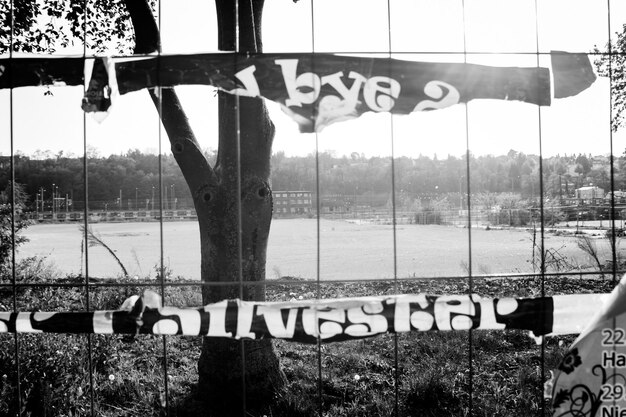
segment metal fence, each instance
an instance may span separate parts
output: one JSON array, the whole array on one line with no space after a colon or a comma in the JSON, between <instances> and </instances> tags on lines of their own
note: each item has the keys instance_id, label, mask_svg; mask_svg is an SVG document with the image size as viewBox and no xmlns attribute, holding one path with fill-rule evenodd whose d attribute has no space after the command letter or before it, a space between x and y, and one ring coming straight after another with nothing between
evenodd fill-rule
<instances>
[{"instance_id":1,"label":"metal fence","mask_svg":"<svg viewBox=\"0 0 626 417\"><path fill-rule=\"evenodd\" d=\"M316 239L301 242L306 263L314 265L315 276L284 275L280 265L267 265L267 300L312 299L425 292L478 294L486 296L540 296L576 292L605 292L615 284L622 267L619 249L620 223L580 217L554 219L554 209L547 206L544 184L553 168L542 165L530 168L539 182L527 207L495 211L474 206L474 173L469 157L477 148L487 152L497 139L489 135L511 135L504 141L542 156L545 149L571 154L587 153L590 140L596 153L610 156L607 172L613 192L623 146L611 128L613 78L600 87L604 102L572 103L569 114L596 128L582 143L569 142L554 125L547 125L552 111L531 105L510 105L495 115L481 104L462 104L440 116L383 116L365 122L360 142L350 142L354 152L374 152L367 142L383 143L382 151L393 167L389 181L391 205L375 212L364 206L345 213L322 213L319 200L307 227ZM306 345L281 341L275 346L289 381L282 405L272 410L273 415L520 415L550 415L550 406L543 396L543 385L570 339L543 339L535 346L522 332L477 332L470 330L452 334L388 335L360 341ZM576 10L577 25L560 26L561 18L541 0L510 2L490 2L487 8L478 1L418 2L410 6L394 0L349 3L352 17L324 1L301 1L292 7L309 22L307 31L288 26L309 43L305 51L387 56L391 58L479 63L505 61L540 66L552 45L598 58L624 52L577 50L565 38L581 35L614 44L617 19L611 12L618 2L563 2L561 12ZM196 364L203 348L201 338L154 336L16 334L1 336L0 415L194 415L192 394L197 380ZM169 240L168 220L198 220L193 210L167 210L162 199L155 210L57 213L55 219L36 212L38 220L62 220L61 215L84 224L79 274L60 275L38 258L20 259L23 214L14 188L8 187L10 211L2 222L6 261L0 286L0 309L7 311L88 311L111 308L148 288L160 294L165 304L180 307L199 306L202 289L230 285L242 292L259 284L242 279L234 283L189 281L167 267L172 245L186 246ZM449 152L459 154L465 164L458 176L462 210L400 209L394 166L404 151L418 153L422 142L447 141ZM97 253L89 232L93 217L131 221L151 217L158 237L147 244L158 251L159 262L141 278L93 276L90 266L112 255ZM583 230L594 230L611 241L610 257L604 265L572 266L559 248L548 250L549 227L574 235ZM497 226L534 230L533 239L527 241L528 266L514 271L480 259L496 246L485 233ZM363 255L386 265L383 273L364 273L363 280L326 278L325 273L354 267L350 246L359 246L354 235L341 235L337 230L345 224L377 228L370 243L385 241L383 252ZM405 273L407 261L424 255L405 245L406 233L428 236L438 248L441 265L449 264L449 247L466 251L457 273L443 276L418 270ZM12 158L30 138L22 136L25 108L21 94L11 89L4 99L8 123L3 146L8 146ZM341 127L301 139L315 154L332 146L358 122L347 122ZM274 53L272 42L289 35L267 26L266 49ZM589 107L603 107L607 117L599 126L596 119L584 119ZM85 118L80 133L85 154L90 146L91 126ZM162 155L164 139L158 117L153 117L156 147ZM253 415L246 402L246 383L243 377L240 408L242 416ZM89 201L89 170L85 156L83 201ZM324 195L324 179L319 177L319 160L315 195ZM163 26L166 5L157 5L159 23ZM523 142L514 131L532 125ZM267 3L266 15L278 13L275 2ZM496 130L480 130L483 123L497 124ZM606 207L619 220L613 199ZM10 184L19 183L11 164ZM491 10L490 19L480 20L479 14ZM425 226L442 227L429 235ZM10 2L9 16L19 3ZM450 35L437 44L432 38ZM67 243L61 240L54 244L60 248ZM282 245L283 252L297 249ZM420 26L436 32L428 35ZM518 39L509 46L505 39Z\"/></svg>"}]
</instances>

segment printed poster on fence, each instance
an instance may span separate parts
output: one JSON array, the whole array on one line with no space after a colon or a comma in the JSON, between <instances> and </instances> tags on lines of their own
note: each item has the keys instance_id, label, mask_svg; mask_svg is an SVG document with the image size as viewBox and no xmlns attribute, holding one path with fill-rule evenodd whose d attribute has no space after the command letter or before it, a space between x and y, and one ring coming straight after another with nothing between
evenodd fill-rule
<instances>
[{"instance_id":1,"label":"printed poster on fence","mask_svg":"<svg viewBox=\"0 0 626 417\"><path fill-rule=\"evenodd\" d=\"M626 283L623 279L619 286L614 290L609 299L588 327L575 341L561 362L552 381L551 393L554 417L626 417Z\"/></svg>"}]
</instances>

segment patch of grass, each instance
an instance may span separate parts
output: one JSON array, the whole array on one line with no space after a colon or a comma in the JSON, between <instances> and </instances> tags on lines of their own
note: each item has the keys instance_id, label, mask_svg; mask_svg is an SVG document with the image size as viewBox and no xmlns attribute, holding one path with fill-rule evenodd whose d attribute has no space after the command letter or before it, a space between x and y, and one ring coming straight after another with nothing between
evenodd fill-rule
<instances>
[{"instance_id":1,"label":"patch of grass","mask_svg":"<svg viewBox=\"0 0 626 417\"><path fill-rule=\"evenodd\" d=\"M415 333L377 336L369 339L322 345L320 350L315 346L306 346L277 340L276 347L281 356L281 363L290 382L288 392L283 400L290 408L284 413L284 403L274 415L318 416L321 407L324 416L385 416L394 414L398 396L398 414L402 416L534 416L549 412L549 404L543 400L543 378L547 378L550 370L555 369L574 336L547 338L543 351L524 331L509 330L505 331L441 332ZM474 279L473 292L485 297L535 297L541 295L541 282L533 278ZM547 295L593 292L610 292L613 284L595 279L555 278L545 281L544 290ZM321 297L326 298L394 293L393 285L373 282L354 284L321 284ZM468 292L467 281L439 280L400 283L399 293L460 294ZM301 295L305 298L314 298L315 284L304 282L296 287L270 287L278 300ZM318 379L318 356L322 364L322 383ZM396 369L395 354L398 350L398 387L395 378ZM470 368L470 337L472 347Z\"/></svg>"},{"instance_id":2,"label":"patch of grass","mask_svg":"<svg viewBox=\"0 0 626 417\"><path fill-rule=\"evenodd\" d=\"M535 416L548 407L542 396L543 378L556 366L574 337L548 338L543 351L522 331L475 331L471 332L437 332L384 335L362 340L316 345L307 345L277 340L275 346L288 381L287 389L267 411L267 416L320 416L358 416L389 416L397 410L400 416ZM165 380L167 384L169 414L175 416L193 416L201 403L196 400L197 362L201 349L201 338L181 337L34 334L30 335L0 335L0 416L27 415L75 416L89 415L91 408L90 385L94 387L94 414L108 416L158 416L166 414ZM44 311L85 309L85 291L78 288L22 288L18 295L20 310L37 309ZM473 292L486 297L520 296L533 297L541 294L540 281L531 278L511 279L474 279ZM322 298L391 294L397 291L390 283L363 282L356 284L320 284ZM548 295L581 292L607 292L611 290L610 282L588 279L555 278L545 281L545 291ZM398 283L398 293L462 294L468 291L468 281L438 280ZM126 297L142 291L133 285L122 288L99 288L91 293L90 308L118 308ZM268 285L268 301L294 298L316 298L316 283L303 281L295 285ZM184 307L201 305L199 291L194 287L169 287L166 293L166 304ZM23 409L17 408L18 386L16 347L19 354L19 388ZM12 294L0 293L0 304L10 307ZM322 365L320 382L318 363ZM127 285L135 281L123 279Z\"/></svg>"}]
</instances>

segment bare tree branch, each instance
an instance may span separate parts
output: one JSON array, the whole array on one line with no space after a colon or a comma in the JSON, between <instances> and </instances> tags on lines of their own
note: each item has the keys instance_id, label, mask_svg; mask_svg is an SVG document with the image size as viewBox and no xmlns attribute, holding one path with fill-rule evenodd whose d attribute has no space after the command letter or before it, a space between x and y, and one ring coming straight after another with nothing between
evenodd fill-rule
<instances>
[{"instance_id":1,"label":"bare tree branch","mask_svg":"<svg viewBox=\"0 0 626 417\"><path fill-rule=\"evenodd\" d=\"M83 235L87 232L87 239L89 247L96 246L100 246L107 250L110 255L114 258L122 270L124 275L124 276L128 277L129 275L127 270L124 265L119 258L115 253L102 239L99 235L95 233L91 227L84 228L86 227L82 225L78 227Z\"/></svg>"},{"instance_id":2,"label":"bare tree branch","mask_svg":"<svg viewBox=\"0 0 626 417\"><path fill-rule=\"evenodd\" d=\"M201 149L189 124L188 120L176 93L173 89L161 89L161 100L153 89L148 92L159 114L168 136L173 154L194 197L211 182L216 182L216 177Z\"/></svg>"},{"instance_id":3,"label":"bare tree branch","mask_svg":"<svg viewBox=\"0 0 626 417\"><path fill-rule=\"evenodd\" d=\"M153 90L148 91L158 112L170 142L172 151L195 199L201 191L216 180L214 172L205 157L191 127L176 93L173 89L161 89L161 97ZM149 53L154 52L160 48L160 35L153 15L147 0L124 0L134 26L136 42L134 53Z\"/></svg>"}]
</instances>

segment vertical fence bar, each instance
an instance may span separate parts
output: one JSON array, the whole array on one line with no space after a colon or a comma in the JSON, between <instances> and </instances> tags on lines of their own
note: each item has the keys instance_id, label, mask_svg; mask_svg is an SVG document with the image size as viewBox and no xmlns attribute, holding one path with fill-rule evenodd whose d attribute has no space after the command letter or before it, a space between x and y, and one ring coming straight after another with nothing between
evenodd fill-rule
<instances>
[{"instance_id":1,"label":"vertical fence bar","mask_svg":"<svg viewBox=\"0 0 626 417\"><path fill-rule=\"evenodd\" d=\"M241 128L240 97L238 91L235 92L235 127L236 131L235 150L236 191L235 208L237 215L237 258L238 262L237 266L237 270L239 286L239 298L244 300L244 290L242 260L243 256L242 237L242 226L241 177ZM241 372L242 408L242 416L246 417L247 412L246 395L246 374L245 341L240 339ZM240 13L239 6L239 0L234 0L235 40L234 68L237 68L238 56L240 49L240 34L239 17ZM249 2L251 15L253 14L253 7L251 1Z\"/></svg>"},{"instance_id":2,"label":"vertical fence bar","mask_svg":"<svg viewBox=\"0 0 626 417\"><path fill-rule=\"evenodd\" d=\"M12 302L13 307L13 311L17 311L16 261L15 234L15 194L14 190L15 186L14 151L13 100L13 70L9 71L9 83L10 87L9 94L9 124L10 146L10 164L11 194L10 200L11 208L11 255L12 253L11 268ZM20 361L19 354L19 338L17 332L14 335L14 357L16 369L16 386L18 410L22 410ZM10 6L9 61L11 66L13 65L14 19L14 1L10 0Z\"/></svg>"},{"instance_id":3,"label":"vertical fence bar","mask_svg":"<svg viewBox=\"0 0 626 417\"><path fill-rule=\"evenodd\" d=\"M468 103L464 103L465 121L466 151L466 176L467 198L467 219L468 241L468 294L472 298L473 290L472 248L472 219L470 169L470 156L471 156L469 144L469 116ZM471 328L468 331L468 403L469 415L472 415L473 407L473 332ZM467 64L467 32L466 11L465 0L461 0L462 4L463 28L463 62Z\"/></svg>"},{"instance_id":4,"label":"vertical fence bar","mask_svg":"<svg viewBox=\"0 0 626 417\"><path fill-rule=\"evenodd\" d=\"M159 245L160 273L160 281L161 303L164 307L165 297L165 279L166 279L164 263L164 242L163 219L163 202L162 193L159 193L159 210L160 214L159 225L159 237L160 241ZM166 414L169 416L169 397L168 374L167 341L167 336L163 334L162 339L163 358L164 378L164 398ZM159 156L158 160L159 170L159 179L160 189L163 190L162 165L162 141L161 126L159 125L158 133L159 149ZM161 87L157 87L159 102L159 114L162 114L162 102ZM160 71L160 51L157 60L157 78L159 77ZM160 124L160 117L158 121Z\"/></svg>"},{"instance_id":5,"label":"vertical fence bar","mask_svg":"<svg viewBox=\"0 0 626 417\"><path fill-rule=\"evenodd\" d=\"M318 134L316 131L315 136L315 152L316 174L316 192L317 196L316 201L316 208L317 212L316 219L316 300L321 300L320 275L320 268L321 264L320 259L321 252L320 239L320 207L321 209L320 198L319 163L319 145ZM323 417L323 402L322 379L321 337L318 335L316 344L317 348L318 383L317 383L319 407L318 409L320 417Z\"/></svg>"},{"instance_id":6,"label":"vertical fence bar","mask_svg":"<svg viewBox=\"0 0 626 417\"><path fill-rule=\"evenodd\" d=\"M608 55L609 55L608 65L609 83L609 131L610 153L609 159L610 163L610 187L611 191L610 212L612 221L611 226L611 230L612 264L612 282L613 286L617 285L617 252L615 222L615 182L613 138L613 128L612 124L613 118L613 69L612 62L614 54L612 46L611 15L611 0L607 0Z\"/></svg>"},{"instance_id":7,"label":"vertical fence bar","mask_svg":"<svg viewBox=\"0 0 626 417\"><path fill-rule=\"evenodd\" d=\"M157 119L159 156L158 160L159 172L159 188L163 190L162 138L162 129L161 125L162 105L162 97L160 84L161 70L161 58L162 48L160 40L157 49L156 71L157 85L159 85L156 90L158 93L158 113L159 117ZM163 218L163 194L162 190L159 194L159 240L160 274L161 278L160 282L161 302L164 306L166 293L165 289L166 287L165 281L166 279L164 263L164 241ZM167 351L167 335L161 337L162 342L163 362L164 375L163 380L164 385L163 389L165 412L168 417L170 415L169 402L168 360ZM159 38L162 38L161 34L162 26L162 4L160 0L158 2L158 22Z\"/></svg>"},{"instance_id":8,"label":"vertical fence bar","mask_svg":"<svg viewBox=\"0 0 626 417\"><path fill-rule=\"evenodd\" d=\"M160 241L159 245L160 273L160 281L161 303L164 307L165 297L165 279L166 279L164 263L164 242L163 219L163 202L162 193L159 193L159 210L160 214L159 225L159 237ZM169 398L168 375L167 341L167 336L163 334L162 339L163 358L164 378L164 398L166 413L169 417ZM159 156L158 160L159 170L159 182L161 191L163 189L162 166L162 140L161 127L159 126L158 134L159 148ZM162 114L162 102L161 87L157 87L159 102L159 114ZM157 77L159 77L160 69L160 60L157 56Z\"/></svg>"},{"instance_id":9,"label":"vertical fence bar","mask_svg":"<svg viewBox=\"0 0 626 417\"><path fill-rule=\"evenodd\" d=\"M321 245L320 241L321 235L321 203L320 186L319 136L317 130L315 132L315 172L316 206L316 299L318 302L321 298L320 274L321 262ZM321 339L319 334L316 341L317 353L317 357L318 379L317 383L318 409L319 416L323 417L323 387ZM311 63L313 73L315 73L315 21L314 4L315 0L311 0L310 10L311 14L311 51L313 55Z\"/></svg>"},{"instance_id":10,"label":"vertical fence bar","mask_svg":"<svg viewBox=\"0 0 626 417\"><path fill-rule=\"evenodd\" d=\"M389 113L390 125L391 159L390 163L391 173L391 191L392 213L392 228L393 250L393 284L394 294L398 294L397 254L397 220L395 162L394 141L394 118L392 112ZM399 414L399 386L398 333L393 333L394 355L394 415L397 417ZM392 35L391 12L391 0L387 0L388 47L388 56L391 61L392 56ZM392 74L391 63L388 70L389 79L393 79Z\"/></svg>"},{"instance_id":11,"label":"vertical fence bar","mask_svg":"<svg viewBox=\"0 0 626 417\"><path fill-rule=\"evenodd\" d=\"M611 0L607 0L607 19L608 41L608 51L609 95L609 131L610 153L609 159L610 167L611 209L610 209L612 225L611 226L611 234L610 238L612 253L612 286L615 287L618 283L616 274L617 262L617 249L615 227L615 198L614 167L613 142L613 70L612 63L614 54L612 46L611 21ZM617 328L617 316L612 316L612 329ZM612 375L614 382L617 371L614 367ZM613 354L615 354L615 347L613 347ZM613 406L615 406L615 400L613 400Z\"/></svg>"},{"instance_id":12,"label":"vertical fence bar","mask_svg":"<svg viewBox=\"0 0 626 417\"><path fill-rule=\"evenodd\" d=\"M89 210L88 207L88 165L87 140L86 113L83 111L83 178L84 188L83 186L84 211L83 222L84 226L83 241L85 269L85 275L84 279L86 303L85 306L88 312L91 308L90 303L89 266L88 221ZM92 360L93 346L92 341L93 335L87 334L87 341L88 361L89 381L90 403L90 415L95 417L95 394L94 373ZM84 0L83 5L84 9L83 14L83 60L86 65L87 57L87 38L88 0ZM87 79L83 84L83 95L86 91L86 85Z\"/></svg>"},{"instance_id":13,"label":"vertical fence bar","mask_svg":"<svg viewBox=\"0 0 626 417\"><path fill-rule=\"evenodd\" d=\"M543 154L542 129L542 117L541 106L537 104L538 141L539 149L539 190L540 194L539 198L540 210L540 268L541 284L540 291L541 297L545 297L545 279L546 267L545 248L544 207ZM546 377L545 368L546 352L545 337L541 337L540 354L540 381L538 389L541 414L545 416L545 402L542 397L543 387ZM534 0L535 21L536 61L536 67L540 69L540 51L539 22L538 1ZM547 320L544 312L541 316L542 321Z\"/></svg>"}]
</instances>

